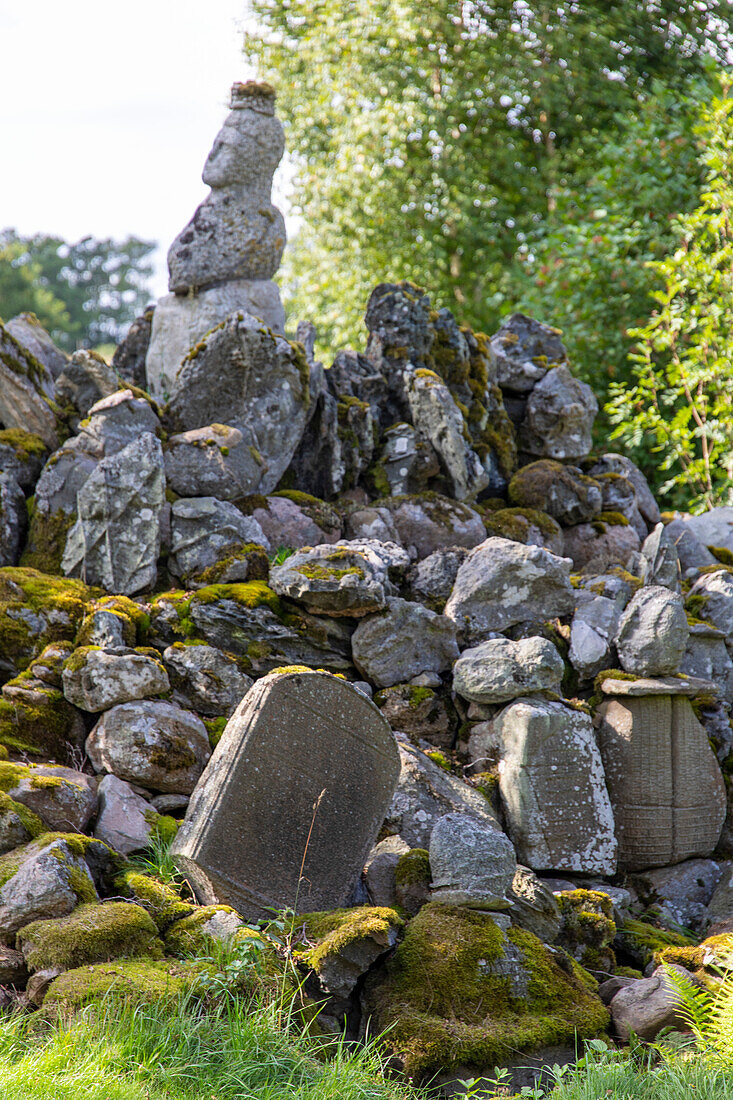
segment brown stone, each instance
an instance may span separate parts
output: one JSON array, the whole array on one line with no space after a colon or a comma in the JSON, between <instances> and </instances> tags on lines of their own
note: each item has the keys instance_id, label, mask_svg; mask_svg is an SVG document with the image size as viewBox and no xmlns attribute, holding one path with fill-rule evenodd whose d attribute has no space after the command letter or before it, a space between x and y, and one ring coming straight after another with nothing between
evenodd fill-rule
<instances>
[{"instance_id":1,"label":"brown stone","mask_svg":"<svg viewBox=\"0 0 733 1100\"><path fill-rule=\"evenodd\" d=\"M292 907L304 912L337 908L347 903L390 804L400 771L399 753L388 723L373 703L346 682L327 673L296 669L272 673L257 682L234 713L197 787L172 851L200 902L230 904L246 917L260 916L269 908Z\"/></svg>"},{"instance_id":2,"label":"brown stone","mask_svg":"<svg viewBox=\"0 0 733 1100\"><path fill-rule=\"evenodd\" d=\"M614 811L619 848L619 870L636 870L679 863L693 856L709 856L718 841L726 812L726 798L723 778L703 728L697 720L689 700L683 697L649 696L639 698L629 697L607 699L599 708L599 743L604 764L607 784Z\"/></svg>"}]
</instances>

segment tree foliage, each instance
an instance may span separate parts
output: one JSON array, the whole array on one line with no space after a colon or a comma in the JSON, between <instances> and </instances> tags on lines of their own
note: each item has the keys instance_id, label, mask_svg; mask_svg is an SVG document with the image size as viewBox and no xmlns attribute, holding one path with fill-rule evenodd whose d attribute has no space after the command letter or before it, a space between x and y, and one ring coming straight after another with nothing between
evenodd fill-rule
<instances>
[{"instance_id":1,"label":"tree foliage","mask_svg":"<svg viewBox=\"0 0 733 1100\"><path fill-rule=\"evenodd\" d=\"M733 99L726 85L705 111L701 125L702 161L706 174L699 207L678 219L679 244L672 255L651 265L663 284L653 296L658 305L647 322L629 333L635 342L631 357L634 367L632 384L612 386L608 413L615 426L614 438L622 439L630 452L650 447L659 469L668 476L659 489L674 504L701 509L733 501Z\"/></svg>"},{"instance_id":2,"label":"tree foliage","mask_svg":"<svg viewBox=\"0 0 733 1100\"><path fill-rule=\"evenodd\" d=\"M78 347L119 342L129 324L144 308L150 297L148 283L153 270L150 256L156 244L130 236L119 242L88 236L72 244L58 237L38 234L28 237L19 236L12 229L0 233L0 257L6 256L10 271L6 271L8 291L5 295L6 282L0 283L0 315L7 318L22 310L35 312L60 345L71 351ZM62 313L49 313L33 306L40 301L53 301L62 305Z\"/></svg>"},{"instance_id":3,"label":"tree foliage","mask_svg":"<svg viewBox=\"0 0 733 1100\"><path fill-rule=\"evenodd\" d=\"M408 278L431 286L439 303L455 309L473 327L490 328L520 298L525 274L521 250L547 216L556 190L586 177L599 142L615 137L619 120L642 99L655 79L672 86L703 69L707 55L723 56L733 14L716 0L630 0L624 4L598 0L560 4L537 0L359 0L251 0L258 26L249 41L249 53L279 90L279 110L286 120L289 150L296 156L295 206L303 225L291 254L294 313L326 319L332 343L354 336L370 287L386 278Z\"/></svg>"}]
</instances>

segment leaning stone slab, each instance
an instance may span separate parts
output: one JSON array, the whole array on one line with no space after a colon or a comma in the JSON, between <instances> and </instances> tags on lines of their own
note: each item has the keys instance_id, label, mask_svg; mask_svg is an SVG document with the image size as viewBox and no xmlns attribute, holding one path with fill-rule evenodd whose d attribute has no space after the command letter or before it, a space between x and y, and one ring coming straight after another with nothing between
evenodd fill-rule
<instances>
[{"instance_id":1,"label":"leaning stone slab","mask_svg":"<svg viewBox=\"0 0 733 1100\"><path fill-rule=\"evenodd\" d=\"M617 848L614 832L614 818L604 780L604 772L590 717L559 702L528 698L518 700L503 710L493 722L502 741L503 755L499 765L499 785L507 819L508 833L514 844L519 860L536 871L560 870L607 875L615 873Z\"/></svg>"},{"instance_id":2,"label":"leaning stone slab","mask_svg":"<svg viewBox=\"0 0 733 1100\"><path fill-rule=\"evenodd\" d=\"M270 674L256 683L232 716L192 800L172 852L201 902L231 904L246 917L261 915L269 909L291 906L302 912L331 909L346 905L390 803L399 774L399 753L388 723L368 699L345 682L326 673L302 669Z\"/></svg>"},{"instance_id":3,"label":"leaning stone slab","mask_svg":"<svg viewBox=\"0 0 733 1100\"><path fill-rule=\"evenodd\" d=\"M726 816L726 794L722 776L704 729L698 721L688 698L667 695L659 696L609 698L599 708L600 725L598 733L609 793L614 810L619 848L619 868L625 870L638 870L677 863L694 856L709 856L717 842Z\"/></svg>"}]
</instances>

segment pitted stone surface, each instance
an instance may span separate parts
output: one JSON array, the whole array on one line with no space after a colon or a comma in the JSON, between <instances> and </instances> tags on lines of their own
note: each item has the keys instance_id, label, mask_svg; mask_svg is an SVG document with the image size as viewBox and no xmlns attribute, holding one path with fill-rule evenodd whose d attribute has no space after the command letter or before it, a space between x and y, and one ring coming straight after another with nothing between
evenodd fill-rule
<instances>
[{"instance_id":1,"label":"pitted stone surface","mask_svg":"<svg viewBox=\"0 0 733 1100\"><path fill-rule=\"evenodd\" d=\"M140 652L126 648L107 650L89 646L76 649L72 666L64 668L62 676L64 694L68 701L88 712L103 711L119 704L167 692L170 687L168 676L160 660L151 655L150 651Z\"/></svg>"},{"instance_id":2,"label":"pitted stone surface","mask_svg":"<svg viewBox=\"0 0 733 1100\"><path fill-rule=\"evenodd\" d=\"M465 699L479 703L502 703L531 692L547 690L559 691L564 671L564 663L555 646L544 638L534 637L514 642L504 638L491 639L463 652L453 668L453 690Z\"/></svg>"},{"instance_id":3,"label":"pitted stone surface","mask_svg":"<svg viewBox=\"0 0 733 1100\"><path fill-rule=\"evenodd\" d=\"M386 607L387 596L395 592L389 577L390 571L398 570L405 571L409 565L409 558L404 550L393 543L381 543L375 540L344 540L332 545L306 547L290 556L283 564L271 570L270 585L276 593L296 600L315 613L338 617L342 616L359 617Z\"/></svg>"},{"instance_id":4,"label":"pitted stone surface","mask_svg":"<svg viewBox=\"0 0 733 1100\"><path fill-rule=\"evenodd\" d=\"M478 456L467 444L463 434L465 429L463 417L448 388L437 375L427 371L411 373L407 376L406 389L408 402L413 422L427 438L438 456L450 486L452 496L459 501L476 497L479 492L488 486L489 478Z\"/></svg>"},{"instance_id":5,"label":"pitted stone surface","mask_svg":"<svg viewBox=\"0 0 733 1100\"><path fill-rule=\"evenodd\" d=\"M662 585L650 585L640 589L632 599L621 616L615 640L621 664L625 671L638 675L647 676L665 675L675 673L684 654L690 630L687 620L682 597Z\"/></svg>"},{"instance_id":6,"label":"pitted stone surface","mask_svg":"<svg viewBox=\"0 0 733 1100\"><path fill-rule=\"evenodd\" d=\"M163 659L168 669L175 693L182 698L183 704L202 714L214 717L231 715L253 683L252 679L242 671L236 659L214 647L202 644L190 645L179 643L165 649Z\"/></svg>"},{"instance_id":7,"label":"pitted stone surface","mask_svg":"<svg viewBox=\"0 0 733 1100\"><path fill-rule=\"evenodd\" d=\"M557 702L522 698L506 708L493 720L502 742L503 754L499 766L499 783L510 835L520 861L536 871L560 870L607 875L614 874L616 867L617 844L614 832L614 818L604 779L604 771L590 716Z\"/></svg>"},{"instance_id":8,"label":"pitted stone surface","mask_svg":"<svg viewBox=\"0 0 733 1100\"><path fill-rule=\"evenodd\" d=\"M171 530L169 568L174 575L188 580L226 558L246 544L257 544L269 551L270 545L258 522L250 516L244 516L232 503L211 497L181 498L174 502L171 509Z\"/></svg>"},{"instance_id":9,"label":"pitted stone surface","mask_svg":"<svg viewBox=\"0 0 733 1100\"><path fill-rule=\"evenodd\" d=\"M519 447L530 454L556 459L574 459L583 457L591 451L593 422L598 412L598 403L590 387L572 376L565 365L552 368L534 388L528 400L524 419L519 434Z\"/></svg>"},{"instance_id":10,"label":"pitted stone surface","mask_svg":"<svg viewBox=\"0 0 733 1100\"><path fill-rule=\"evenodd\" d=\"M441 673L448 670L459 655L455 625L449 619L415 603L397 598L387 598L385 610L379 614L362 619L352 637L352 651L356 667L365 677L379 687L385 687L405 681L425 672Z\"/></svg>"},{"instance_id":11,"label":"pitted stone surface","mask_svg":"<svg viewBox=\"0 0 733 1100\"><path fill-rule=\"evenodd\" d=\"M687 698L663 696L609 698L600 707L599 743L604 763L608 788L614 810L619 847L619 868L625 870L637 870L677 863L694 856L707 856L713 851L720 835L726 812L726 795L722 775L703 728L697 719Z\"/></svg>"},{"instance_id":12,"label":"pitted stone surface","mask_svg":"<svg viewBox=\"0 0 733 1100\"><path fill-rule=\"evenodd\" d=\"M257 682L232 717L191 802L185 820L171 851L202 902L231 904L246 917L296 903L300 911L332 909L346 904L387 810L399 773L399 758L394 738L382 714L364 695L330 674L306 670L275 673Z\"/></svg>"},{"instance_id":13,"label":"pitted stone surface","mask_svg":"<svg viewBox=\"0 0 733 1100\"><path fill-rule=\"evenodd\" d=\"M462 905L482 909L503 909L509 907L508 893L517 868L516 856L509 838L500 830L465 814L449 812L436 822L430 837L429 856L432 875L431 900L447 905Z\"/></svg>"},{"instance_id":14,"label":"pitted stone surface","mask_svg":"<svg viewBox=\"0 0 733 1100\"><path fill-rule=\"evenodd\" d=\"M551 367L567 361L567 352L561 340L559 331L520 313L515 313L509 317L491 339L489 346L489 355L496 374L496 379L501 388L528 393L546 374Z\"/></svg>"}]
</instances>

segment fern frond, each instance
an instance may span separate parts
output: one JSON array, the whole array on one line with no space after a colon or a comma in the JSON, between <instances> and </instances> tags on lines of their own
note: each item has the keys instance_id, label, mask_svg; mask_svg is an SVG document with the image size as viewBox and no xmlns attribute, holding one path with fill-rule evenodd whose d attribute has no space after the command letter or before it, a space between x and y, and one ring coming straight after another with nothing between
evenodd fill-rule
<instances>
[{"instance_id":1,"label":"fern frond","mask_svg":"<svg viewBox=\"0 0 733 1100\"><path fill-rule=\"evenodd\" d=\"M727 1062L733 1062L733 943L719 957L716 962L716 969L722 978L712 998L712 1003L707 1026L709 1044L715 1051L718 1057Z\"/></svg>"},{"instance_id":2,"label":"fern frond","mask_svg":"<svg viewBox=\"0 0 733 1100\"><path fill-rule=\"evenodd\" d=\"M666 980L678 995L680 1003L679 1013L685 1023L691 1030L702 1049L710 1049L713 1045L711 1041L710 1027L715 1005L715 996L706 989L695 983L692 978L675 967L663 962Z\"/></svg>"}]
</instances>

